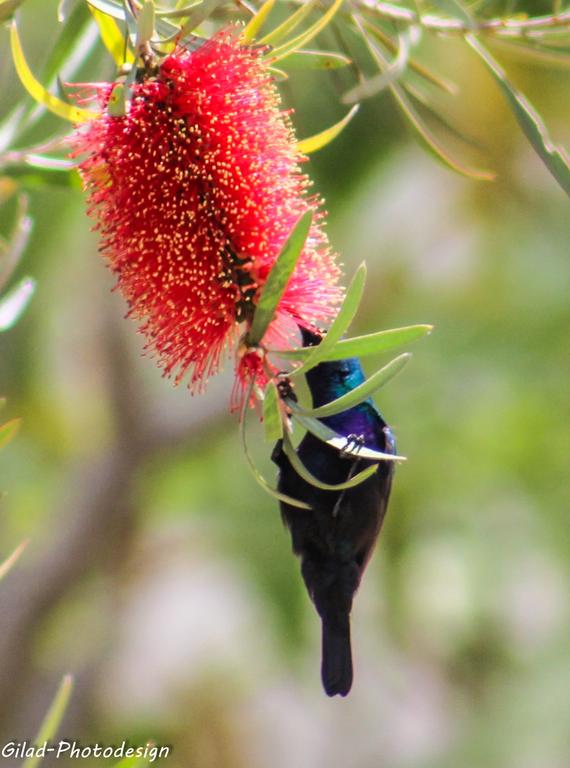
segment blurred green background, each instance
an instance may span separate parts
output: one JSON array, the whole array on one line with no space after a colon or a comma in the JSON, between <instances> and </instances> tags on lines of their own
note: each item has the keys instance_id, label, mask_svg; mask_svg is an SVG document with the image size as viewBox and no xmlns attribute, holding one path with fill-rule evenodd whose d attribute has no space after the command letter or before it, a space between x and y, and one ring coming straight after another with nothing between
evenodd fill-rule
<instances>
[{"instance_id":1,"label":"blurred green background","mask_svg":"<svg viewBox=\"0 0 570 768\"><path fill-rule=\"evenodd\" d=\"M364 258L370 275L354 333L428 321L436 326L430 338L416 344L412 364L376 398L408 462L398 468L388 519L352 612L356 681L348 700L327 700L319 687L320 625L306 594L275 502L256 486L240 450L236 418L228 413L232 364L198 398L162 379L143 346L100 259L78 186L48 187L27 179L35 230L18 274L35 276L40 284L28 313L14 330L0 336L0 393L8 398L8 415L24 417L19 437L0 456L0 555L7 555L24 537L32 540L20 563L0 587L0 731L3 739L32 738L64 671L74 673L77 686L60 735L84 742L172 744L169 768L562 768L570 766L570 603L568 586L570 486L570 276L568 200L523 139L494 82L459 41L425 41L423 57L460 84L459 96L446 98L440 105L475 141L469 158L498 172L496 183L471 182L452 174L418 149L387 93L367 103L337 142L312 157L307 168L330 213L328 231L349 276ZM342 117L339 95L350 85L350 73L300 73L281 88L301 138ZM526 65L500 57L547 121L554 136L570 146L567 72ZM55 2L28 0L23 9L23 40L31 64L38 72L56 33ZM0 32L3 112L20 96L4 28ZM97 47L84 64L84 79L109 77L111 69ZM274 476L261 430L253 446L267 477ZM0 224L8 232L12 211L5 205Z\"/></svg>"}]
</instances>

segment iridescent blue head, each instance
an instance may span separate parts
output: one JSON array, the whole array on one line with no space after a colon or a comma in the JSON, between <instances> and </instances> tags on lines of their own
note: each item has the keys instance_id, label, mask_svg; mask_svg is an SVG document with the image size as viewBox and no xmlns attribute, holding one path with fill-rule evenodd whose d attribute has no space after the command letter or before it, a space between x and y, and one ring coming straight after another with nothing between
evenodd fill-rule
<instances>
[{"instance_id":1,"label":"iridescent blue head","mask_svg":"<svg viewBox=\"0 0 570 768\"><path fill-rule=\"evenodd\" d=\"M321 363L307 372L306 379L312 395L314 407L318 407L334 400L351 391L365 381L365 376L358 358L346 358L341 360ZM301 329L303 341L303 346L315 346L319 344L322 337L305 329Z\"/></svg>"}]
</instances>

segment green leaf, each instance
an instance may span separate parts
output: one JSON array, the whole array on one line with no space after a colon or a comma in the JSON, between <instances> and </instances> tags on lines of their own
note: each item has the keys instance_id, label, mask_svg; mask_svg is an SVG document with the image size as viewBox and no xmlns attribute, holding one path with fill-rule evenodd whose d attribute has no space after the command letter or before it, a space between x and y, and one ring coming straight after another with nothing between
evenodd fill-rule
<instances>
[{"instance_id":1,"label":"green leaf","mask_svg":"<svg viewBox=\"0 0 570 768\"><path fill-rule=\"evenodd\" d=\"M150 41L154 34L155 18L154 0L143 0L142 6L139 11L136 21L136 50Z\"/></svg>"},{"instance_id":2,"label":"green leaf","mask_svg":"<svg viewBox=\"0 0 570 768\"><path fill-rule=\"evenodd\" d=\"M443 91L452 95L457 94L458 90L457 86L453 83L436 74L424 65L413 58L409 58L408 67L425 80ZM366 20L362 20L362 26L388 50L392 53L398 53L398 43L395 41L379 27L371 23Z\"/></svg>"},{"instance_id":3,"label":"green leaf","mask_svg":"<svg viewBox=\"0 0 570 768\"><path fill-rule=\"evenodd\" d=\"M260 297L255 308L252 324L247 336L249 346L255 346L260 343L269 325L273 319L276 309L290 279L301 254L312 224L312 211L308 211L298 220L275 262L262 289Z\"/></svg>"},{"instance_id":4,"label":"green leaf","mask_svg":"<svg viewBox=\"0 0 570 768\"><path fill-rule=\"evenodd\" d=\"M287 70L291 70L322 69L326 70L342 68L352 63L352 60L347 56L336 52L316 50L299 50L291 54L282 62L282 67Z\"/></svg>"},{"instance_id":5,"label":"green leaf","mask_svg":"<svg viewBox=\"0 0 570 768\"><path fill-rule=\"evenodd\" d=\"M299 457L290 439L289 435L285 432L283 440L283 449L293 468L301 478L310 484L322 490L331 491L339 491L348 489L357 486L366 480L377 471L378 467L374 465L363 470L353 477L342 483L336 484L331 484L325 483L319 480L308 470Z\"/></svg>"},{"instance_id":6,"label":"green leaf","mask_svg":"<svg viewBox=\"0 0 570 768\"><path fill-rule=\"evenodd\" d=\"M0 581L3 579L15 564L29 543L29 539L26 539L19 544L17 548L13 551L11 555L0 564Z\"/></svg>"},{"instance_id":7,"label":"green leaf","mask_svg":"<svg viewBox=\"0 0 570 768\"><path fill-rule=\"evenodd\" d=\"M335 0L324 14L323 13L313 25L296 37L273 50L268 56L272 64L284 58L303 47L325 28L338 11L344 0Z\"/></svg>"},{"instance_id":8,"label":"green leaf","mask_svg":"<svg viewBox=\"0 0 570 768\"><path fill-rule=\"evenodd\" d=\"M297 147L300 152L304 154L310 154L326 146L334 140L342 131L355 115L359 109L359 105L355 105L347 114L344 118L332 126L319 133L298 142Z\"/></svg>"},{"instance_id":9,"label":"green leaf","mask_svg":"<svg viewBox=\"0 0 570 768\"><path fill-rule=\"evenodd\" d=\"M188 14L188 16L185 22L180 29L180 30L175 33L171 39L181 39L192 32L204 21L211 15L224 0L203 0L203 2Z\"/></svg>"},{"instance_id":10,"label":"green leaf","mask_svg":"<svg viewBox=\"0 0 570 768\"><path fill-rule=\"evenodd\" d=\"M418 136L423 145L436 159L455 172L472 179L482 181L491 181L495 179L495 174L490 171L471 167L453 157L431 130L427 126L400 86L393 83L390 88L403 113Z\"/></svg>"},{"instance_id":11,"label":"green leaf","mask_svg":"<svg viewBox=\"0 0 570 768\"><path fill-rule=\"evenodd\" d=\"M16 23L12 21L10 33L12 56L15 68L22 84L36 102L43 105L50 111L60 117L73 123L80 123L98 117L98 113L72 106L50 93L33 75L25 59L18 32Z\"/></svg>"},{"instance_id":12,"label":"green leaf","mask_svg":"<svg viewBox=\"0 0 570 768\"><path fill-rule=\"evenodd\" d=\"M105 14L121 21L125 21L125 11L123 5L119 3L112 2L112 0L87 0L88 4Z\"/></svg>"},{"instance_id":13,"label":"green leaf","mask_svg":"<svg viewBox=\"0 0 570 768\"><path fill-rule=\"evenodd\" d=\"M66 158L30 153L24 153L19 159L21 163L29 168L35 168L43 171L58 172L62 172L67 173L75 169L76 165L74 162Z\"/></svg>"},{"instance_id":14,"label":"green leaf","mask_svg":"<svg viewBox=\"0 0 570 768\"><path fill-rule=\"evenodd\" d=\"M0 449L4 448L15 436L20 428L21 422L21 418L15 418L1 425L0 426Z\"/></svg>"},{"instance_id":15,"label":"green leaf","mask_svg":"<svg viewBox=\"0 0 570 768\"><path fill-rule=\"evenodd\" d=\"M85 0L89 5L99 10L105 14L120 21L126 22L129 29L129 34L132 34L133 41L136 34L135 23L130 12L126 13L125 6L121 3L117 3L112 0ZM158 33L165 36L171 35L172 37L167 39L173 39L181 33L176 26L165 18L159 18L156 24ZM195 3L196 7L203 3Z\"/></svg>"},{"instance_id":16,"label":"green leaf","mask_svg":"<svg viewBox=\"0 0 570 768\"><path fill-rule=\"evenodd\" d=\"M25 310L32 296L35 289L35 282L32 278L26 277L21 280L11 291L0 300L0 332L6 331L13 327Z\"/></svg>"},{"instance_id":17,"label":"green leaf","mask_svg":"<svg viewBox=\"0 0 570 768\"><path fill-rule=\"evenodd\" d=\"M277 27L258 41L259 45L274 45L299 26L299 25L317 4L318 0L310 0L303 4L283 22Z\"/></svg>"},{"instance_id":18,"label":"green leaf","mask_svg":"<svg viewBox=\"0 0 570 768\"><path fill-rule=\"evenodd\" d=\"M247 445L246 424L246 416L253 387L251 385L247 394L242 410L240 422L240 432L244 454L250 469L256 481L269 495L278 500L301 509L311 509L310 505L302 501L293 498L281 493L270 485L256 467Z\"/></svg>"},{"instance_id":19,"label":"green leaf","mask_svg":"<svg viewBox=\"0 0 570 768\"><path fill-rule=\"evenodd\" d=\"M344 395L331 402L317 408L309 410L305 410L304 414L318 419L332 416L345 411L357 405L367 399L376 391L383 386L396 375L399 373L411 357L410 353L404 353L393 360L374 374L362 384Z\"/></svg>"},{"instance_id":20,"label":"green leaf","mask_svg":"<svg viewBox=\"0 0 570 768\"><path fill-rule=\"evenodd\" d=\"M183 6L172 9L155 9L156 16L160 18L172 18L174 19L187 17L190 11L200 4L203 0L195 0Z\"/></svg>"},{"instance_id":21,"label":"green leaf","mask_svg":"<svg viewBox=\"0 0 570 768\"><path fill-rule=\"evenodd\" d=\"M52 703L45 717L34 741L35 744L41 745L45 742L52 741L58 729L68 704L71 694L73 686L73 679L71 675L66 675L63 679ZM35 755L26 759L22 768L36 768L40 763L42 758Z\"/></svg>"},{"instance_id":22,"label":"green leaf","mask_svg":"<svg viewBox=\"0 0 570 768\"><path fill-rule=\"evenodd\" d=\"M408 344L432 332L433 325L419 324L400 328L390 329L339 341L323 360L328 361L340 360L350 357L362 357L386 352ZM299 348L301 349L276 351L271 350L271 354L287 359L306 359L312 352L312 348Z\"/></svg>"},{"instance_id":23,"label":"green leaf","mask_svg":"<svg viewBox=\"0 0 570 768\"><path fill-rule=\"evenodd\" d=\"M505 96L513 113L523 132L547 168L567 194L570 195L570 161L563 149L553 143L547 128L539 114L525 96L509 82L503 69L482 44L475 35L470 33L465 36L466 41L485 63Z\"/></svg>"},{"instance_id":24,"label":"green leaf","mask_svg":"<svg viewBox=\"0 0 570 768\"><path fill-rule=\"evenodd\" d=\"M124 63L134 63L134 56L131 50L127 48L125 37L121 31L114 18L105 13L90 4L89 9L98 26L101 39L105 47L111 55L116 65L120 66Z\"/></svg>"},{"instance_id":25,"label":"green leaf","mask_svg":"<svg viewBox=\"0 0 570 768\"><path fill-rule=\"evenodd\" d=\"M401 462L406 461L406 457L402 456L375 451L366 447L355 444L349 442L347 438L335 432L320 421L306 415L300 407L294 402L287 398L286 404L291 410L293 419L309 432L319 439L336 449L348 455L352 455L363 459L377 461L396 461Z\"/></svg>"},{"instance_id":26,"label":"green leaf","mask_svg":"<svg viewBox=\"0 0 570 768\"><path fill-rule=\"evenodd\" d=\"M327 333L323 338L318 346L312 348L311 352L303 363L291 373L292 376L304 373L326 358L327 354L332 350L351 323L356 313L363 294L366 277L366 266L363 261L358 268L348 288L342 305Z\"/></svg>"},{"instance_id":27,"label":"green leaf","mask_svg":"<svg viewBox=\"0 0 570 768\"><path fill-rule=\"evenodd\" d=\"M342 98L342 102L348 104L356 102L376 95L393 83L397 82L407 69L413 40L416 28L412 27L411 29L398 35L398 45L397 54L393 61L384 69L380 71L378 75L364 80L344 94Z\"/></svg>"},{"instance_id":28,"label":"green leaf","mask_svg":"<svg viewBox=\"0 0 570 768\"><path fill-rule=\"evenodd\" d=\"M127 95L129 91L128 87L123 83L116 83L114 86L107 103L107 111L111 117L121 117L126 114L127 104Z\"/></svg>"},{"instance_id":29,"label":"green leaf","mask_svg":"<svg viewBox=\"0 0 570 768\"><path fill-rule=\"evenodd\" d=\"M89 23L89 16L83 4L77 4L61 30L44 66L41 71L40 80L45 83L47 90L52 85L62 68L65 68L65 77L68 81L73 79L73 75L89 55L97 40ZM0 152L17 143L17 137L37 122L40 117L45 113L45 107L30 99L27 94L21 99L0 123Z\"/></svg>"},{"instance_id":30,"label":"green leaf","mask_svg":"<svg viewBox=\"0 0 570 768\"><path fill-rule=\"evenodd\" d=\"M243 30L242 37L245 43L250 43L255 40L255 38L261 29L275 4L275 0L265 0L265 1L253 18L249 22Z\"/></svg>"},{"instance_id":31,"label":"green leaf","mask_svg":"<svg viewBox=\"0 0 570 768\"><path fill-rule=\"evenodd\" d=\"M485 170L475 169L468 166L452 157L447 150L424 122L401 86L394 82L388 86L404 115L416 132L422 144L435 158L456 172L473 179L489 181L495 179L495 174ZM378 48L371 40L360 20L355 17L355 22L372 56L381 68L385 69L389 64Z\"/></svg>"},{"instance_id":32,"label":"green leaf","mask_svg":"<svg viewBox=\"0 0 570 768\"><path fill-rule=\"evenodd\" d=\"M42 81L49 85L54 81L69 61L79 52L83 55L78 57L80 61L89 55L88 39L92 34L90 27L90 18L83 3L78 3L65 23L42 69L40 77Z\"/></svg>"},{"instance_id":33,"label":"green leaf","mask_svg":"<svg viewBox=\"0 0 570 768\"><path fill-rule=\"evenodd\" d=\"M263 404L263 417L266 441L274 442L283 436L283 425L279 403L280 400L276 385L273 381L269 381L265 390Z\"/></svg>"}]
</instances>

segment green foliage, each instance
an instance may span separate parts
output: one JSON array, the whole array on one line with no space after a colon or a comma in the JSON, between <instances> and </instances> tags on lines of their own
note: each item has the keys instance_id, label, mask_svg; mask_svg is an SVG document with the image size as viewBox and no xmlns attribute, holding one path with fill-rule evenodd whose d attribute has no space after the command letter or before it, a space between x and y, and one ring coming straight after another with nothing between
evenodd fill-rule
<instances>
[{"instance_id":1,"label":"green foliage","mask_svg":"<svg viewBox=\"0 0 570 768\"><path fill-rule=\"evenodd\" d=\"M263 418L266 441L273 442L283 437L283 429L282 418L279 406L279 397L275 383L269 380L264 393L263 406Z\"/></svg>"},{"instance_id":2,"label":"green foliage","mask_svg":"<svg viewBox=\"0 0 570 768\"><path fill-rule=\"evenodd\" d=\"M330 484L322 482L311 473L303 463L296 452L295 448L291 441L289 435L285 432L283 443L283 447L284 451L295 471L307 482L320 489L328 491L342 491L356 486L367 480L377 470L377 466L373 466L366 468L343 483L335 484Z\"/></svg>"},{"instance_id":3,"label":"green foliage","mask_svg":"<svg viewBox=\"0 0 570 768\"><path fill-rule=\"evenodd\" d=\"M376 372L363 383L349 392L333 401L317 408L305 411L306 415L312 416L314 418L323 418L335 415L355 406L366 400L374 393L399 373L409 360L411 356L409 353L404 353L391 361Z\"/></svg>"},{"instance_id":4,"label":"green foliage","mask_svg":"<svg viewBox=\"0 0 570 768\"><path fill-rule=\"evenodd\" d=\"M433 326L426 324L421 324L375 332L370 334L340 340L328 351L323 359L329 361L339 360L349 357L363 357L383 353L404 346L429 334L433 330ZM306 361L313 352L312 348L301 348L290 350L280 350L273 353L278 356L287 359Z\"/></svg>"},{"instance_id":5,"label":"green foliage","mask_svg":"<svg viewBox=\"0 0 570 768\"><path fill-rule=\"evenodd\" d=\"M266 331L273 318L277 307L304 247L312 222L312 212L308 211L300 217L284 245L271 270L265 282L256 305L251 327L248 333L247 344L252 347L257 345L261 342Z\"/></svg>"},{"instance_id":6,"label":"green foliage","mask_svg":"<svg viewBox=\"0 0 570 768\"><path fill-rule=\"evenodd\" d=\"M363 262L356 272L346 292L346 296L340 309L326 334L318 346L314 347L301 365L293 371L292 375L298 375L307 371L323 360L327 359L327 355L333 351L337 343L351 323L356 313L363 295L366 277L366 266Z\"/></svg>"},{"instance_id":7,"label":"green foliage","mask_svg":"<svg viewBox=\"0 0 570 768\"><path fill-rule=\"evenodd\" d=\"M542 119L526 97L521 93L509 82L504 71L476 36L471 34L466 36L467 42L478 54L488 67L505 96L521 129L543 162L566 193L570 196L570 162L563 149L554 144Z\"/></svg>"},{"instance_id":8,"label":"green foliage","mask_svg":"<svg viewBox=\"0 0 570 768\"><path fill-rule=\"evenodd\" d=\"M53 740L56 735L68 705L71 695L73 687L73 677L67 674L62 680L58 690L49 709L46 714L34 741L35 744L40 745ZM26 759L21 768L36 768L41 763L42 757L35 755Z\"/></svg>"}]
</instances>

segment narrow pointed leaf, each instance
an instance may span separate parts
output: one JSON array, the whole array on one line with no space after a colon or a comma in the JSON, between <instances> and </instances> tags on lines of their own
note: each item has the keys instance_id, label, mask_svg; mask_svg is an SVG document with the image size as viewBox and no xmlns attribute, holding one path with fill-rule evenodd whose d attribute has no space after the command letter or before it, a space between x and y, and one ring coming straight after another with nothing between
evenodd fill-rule
<instances>
[{"instance_id":1,"label":"narrow pointed leaf","mask_svg":"<svg viewBox=\"0 0 570 768\"><path fill-rule=\"evenodd\" d=\"M11 291L0 300L0 332L8 330L13 327L25 310L32 296L35 289L35 281L27 276L21 280Z\"/></svg>"},{"instance_id":2,"label":"narrow pointed leaf","mask_svg":"<svg viewBox=\"0 0 570 768\"><path fill-rule=\"evenodd\" d=\"M366 266L364 261L358 268L348 288L342 305L334 321L318 346L312 348L311 352L301 366L293 371L291 375L297 375L305 372L326 358L327 354L334 348L351 323L359 306L363 294L366 277Z\"/></svg>"},{"instance_id":3,"label":"narrow pointed leaf","mask_svg":"<svg viewBox=\"0 0 570 768\"><path fill-rule=\"evenodd\" d=\"M319 480L308 470L299 457L288 435L285 433L283 441L283 449L293 468L301 478L310 484L322 490L331 491L340 491L349 489L358 485L365 481L377 471L378 467L374 465L363 470L345 482L337 484L331 484L325 483Z\"/></svg>"},{"instance_id":4,"label":"narrow pointed leaf","mask_svg":"<svg viewBox=\"0 0 570 768\"><path fill-rule=\"evenodd\" d=\"M310 154L326 146L330 143L337 137L353 118L359 109L359 105L355 105L347 114L343 119L327 129L312 136L298 142L298 148L301 153L306 154Z\"/></svg>"},{"instance_id":5,"label":"narrow pointed leaf","mask_svg":"<svg viewBox=\"0 0 570 768\"><path fill-rule=\"evenodd\" d=\"M471 167L453 157L422 119L401 87L393 83L390 88L403 113L416 133L424 147L438 160L449 168L462 175L475 180L484 181L492 181L496 175L490 171Z\"/></svg>"},{"instance_id":6,"label":"narrow pointed leaf","mask_svg":"<svg viewBox=\"0 0 570 768\"><path fill-rule=\"evenodd\" d=\"M335 432L320 421L311 417L305 415L301 408L297 404L287 399L286 403L291 410L293 419L309 432L332 447L348 455L353 455L360 458L377 461L397 461L401 462L406 461L406 457L377 451L368 448L364 446L355 445L349 442L347 438Z\"/></svg>"},{"instance_id":7,"label":"narrow pointed leaf","mask_svg":"<svg viewBox=\"0 0 570 768\"><path fill-rule=\"evenodd\" d=\"M73 677L69 675L64 676L54 699L45 717L34 741L35 744L40 745L49 741L53 741L66 710L71 694L73 686ZM26 759L22 768L37 768L41 761L41 757L35 755Z\"/></svg>"},{"instance_id":8,"label":"narrow pointed leaf","mask_svg":"<svg viewBox=\"0 0 570 768\"><path fill-rule=\"evenodd\" d=\"M393 83L397 82L406 70L409 60L412 38L410 29L405 33L398 34L398 47L396 56L392 62L382 71L376 76L366 79L345 93L342 98L342 102L346 104L350 104L376 95Z\"/></svg>"},{"instance_id":9,"label":"narrow pointed leaf","mask_svg":"<svg viewBox=\"0 0 570 768\"><path fill-rule=\"evenodd\" d=\"M15 436L20 428L21 422L21 418L15 418L1 425L0 426L0 449L6 446Z\"/></svg>"},{"instance_id":10,"label":"narrow pointed leaf","mask_svg":"<svg viewBox=\"0 0 570 768\"><path fill-rule=\"evenodd\" d=\"M154 4L153 0L143 0L142 6L137 16L136 23L136 48L138 51L140 47L150 41L154 33L155 17Z\"/></svg>"},{"instance_id":11,"label":"narrow pointed leaf","mask_svg":"<svg viewBox=\"0 0 570 768\"><path fill-rule=\"evenodd\" d=\"M29 538L21 542L8 558L3 561L0 565L0 581L3 579L15 564L25 549L29 542Z\"/></svg>"},{"instance_id":12,"label":"narrow pointed leaf","mask_svg":"<svg viewBox=\"0 0 570 768\"><path fill-rule=\"evenodd\" d=\"M274 45L299 26L306 17L317 4L318 0L310 0L303 4L283 22L277 27L257 41L262 45Z\"/></svg>"},{"instance_id":13,"label":"narrow pointed leaf","mask_svg":"<svg viewBox=\"0 0 570 768\"><path fill-rule=\"evenodd\" d=\"M196 7L196 9L190 12L185 22L180 29L180 30L173 34L173 38L177 39L181 39L192 32L204 21L209 17L224 0L204 0L201 4Z\"/></svg>"},{"instance_id":14,"label":"narrow pointed leaf","mask_svg":"<svg viewBox=\"0 0 570 768\"><path fill-rule=\"evenodd\" d=\"M15 67L22 84L35 101L44 106L51 112L64 119L74 123L79 123L98 117L97 113L70 105L52 94L34 77L25 59L16 24L14 21L11 26L10 35L12 55Z\"/></svg>"},{"instance_id":15,"label":"narrow pointed leaf","mask_svg":"<svg viewBox=\"0 0 570 768\"><path fill-rule=\"evenodd\" d=\"M248 405L251 395L252 387L250 387L247 398L244 402L244 406L242 410L240 424L240 432L244 454L250 469L256 481L268 494L279 500L301 509L311 509L310 505L306 503L283 494L271 486L259 471L256 466L250 453L247 443L246 424L246 420Z\"/></svg>"},{"instance_id":16,"label":"narrow pointed leaf","mask_svg":"<svg viewBox=\"0 0 570 768\"><path fill-rule=\"evenodd\" d=\"M87 0L87 3L105 14L121 21L125 21L125 9L121 3L116 3L111 0Z\"/></svg>"},{"instance_id":17,"label":"narrow pointed leaf","mask_svg":"<svg viewBox=\"0 0 570 768\"><path fill-rule=\"evenodd\" d=\"M266 440L270 442L274 442L283 436L283 426L279 402L280 399L274 382L270 381L267 385L265 390L263 404L263 418Z\"/></svg>"},{"instance_id":18,"label":"narrow pointed leaf","mask_svg":"<svg viewBox=\"0 0 570 768\"><path fill-rule=\"evenodd\" d=\"M352 63L352 60L347 56L336 52L317 50L299 50L289 55L282 63L281 66L288 70L300 70L313 69L326 70L342 68Z\"/></svg>"},{"instance_id":19,"label":"narrow pointed leaf","mask_svg":"<svg viewBox=\"0 0 570 768\"><path fill-rule=\"evenodd\" d=\"M90 23L89 14L83 4L77 4L67 19L41 71L40 80L48 90L60 72L64 69L66 80L72 80L76 71L89 55L97 41L98 36ZM18 143L18 136L40 119L46 111L45 106L29 99L27 93L0 122L0 152Z\"/></svg>"},{"instance_id":20,"label":"narrow pointed leaf","mask_svg":"<svg viewBox=\"0 0 570 768\"><path fill-rule=\"evenodd\" d=\"M265 0L265 1L256 14L249 22L243 30L242 37L245 43L249 43L253 42L263 26L275 4L275 0Z\"/></svg>"},{"instance_id":21,"label":"narrow pointed leaf","mask_svg":"<svg viewBox=\"0 0 570 768\"><path fill-rule=\"evenodd\" d=\"M305 414L319 419L335 415L343 412L357 405L367 399L376 391L383 386L396 375L399 373L411 357L410 353L404 353L393 360L374 374L362 384L344 395L327 404L314 409L304 411Z\"/></svg>"},{"instance_id":22,"label":"narrow pointed leaf","mask_svg":"<svg viewBox=\"0 0 570 768\"><path fill-rule=\"evenodd\" d=\"M457 94L458 90L457 86L434 72L425 65L410 57L408 64L409 68L425 80L443 91L452 95ZM363 19L362 24L370 34L374 37L386 48L392 53L397 53L398 49L398 43L394 40L379 27Z\"/></svg>"},{"instance_id":23,"label":"narrow pointed leaf","mask_svg":"<svg viewBox=\"0 0 570 768\"><path fill-rule=\"evenodd\" d=\"M338 11L344 0L335 0L330 7L312 26L296 37L273 50L270 55L271 62L279 61L295 51L303 47L324 29L329 23Z\"/></svg>"},{"instance_id":24,"label":"narrow pointed leaf","mask_svg":"<svg viewBox=\"0 0 570 768\"><path fill-rule=\"evenodd\" d=\"M526 97L509 82L503 69L474 34L469 34L464 37L468 43L484 62L492 74L507 100L515 118L526 137L550 172L566 193L570 196L570 160L562 148L554 144L541 117Z\"/></svg>"},{"instance_id":25,"label":"narrow pointed leaf","mask_svg":"<svg viewBox=\"0 0 570 768\"><path fill-rule=\"evenodd\" d=\"M289 77L288 73L283 70L276 68L277 67L268 66L267 69L271 74L274 79L278 82L282 82L287 81Z\"/></svg>"},{"instance_id":26,"label":"narrow pointed leaf","mask_svg":"<svg viewBox=\"0 0 570 768\"><path fill-rule=\"evenodd\" d=\"M421 324L382 331L339 341L323 360L328 361L341 360L349 357L362 357L387 352L408 344L430 333L433 329L433 325ZM286 359L306 359L312 352L312 348L300 348L300 349L271 352L277 356Z\"/></svg>"},{"instance_id":27,"label":"narrow pointed leaf","mask_svg":"<svg viewBox=\"0 0 570 768\"><path fill-rule=\"evenodd\" d=\"M65 158L34 154L35 153L26 153L21 156L20 160L22 164L30 168L36 168L44 171L63 172L70 172L77 166L74 162Z\"/></svg>"},{"instance_id":28,"label":"narrow pointed leaf","mask_svg":"<svg viewBox=\"0 0 570 768\"><path fill-rule=\"evenodd\" d=\"M312 221L312 211L308 211L300 217L275 262L262 289L260 297L255 308L254 316L251 328L248 334L248 343L253 346L259 344L274 316L277 307L298 261L309 233Z\"/></svg>"},{"instance_id":29,"label":"narrow pointed leaf","mask_svg":"<svg viewBox=\"0 0 570 768\"><path fill-rule=\"evenodd\" d=\"M423 121L420 115L416 110L399 83L393 82L388 86L404 115L415 130L424 147L438 160L453 170L472 179L490 181L496 176L489 171L476 169L470 167L452 157L448 151ZM353 16L354 20L368 48L371 55L381 69L386 69L390 64L371 39L359 17Z\"/></svg>"},{"instance_id":30,"label":"narrow pointed leaf","mask_svg":"<svg viewBox=\"0 0 570 768\"><path fill-rule=\"evenodd\" d=\"M127 94L130 93L130 89L123 83L116 83L108 100L106 108L109 115L113 117L120 117L126 115L127 105Z\"/></svg>"},{"instance_id":31,"label":"narrow pointed leaf","mask_svg":"<svg viewBox=\"0 0 570 768\"><path fill-rule=\"evenodd\" d=\"M195 0L194 2L190 2L185 5L172 9L156 9L155 12L157 17L162 18L176 19L177 18L183 18L188 16L190 11L200 4L203 0Z\"/></svg>"},{"instance_id":32,"label":"narrow pointed leaf","mask_svg":"<svg viewBox=\"0 0 570 768\"><path fill-rule=\"evenodd\" d=\"M89 5L89 9L97 24L102 41L105 47L111 55L116 65L120 66L124 63L134 63L134 58L133 53L127 48L125 38L117 24L114 18L104 13L93 5Z\"/></svg>"}]
</instances>

